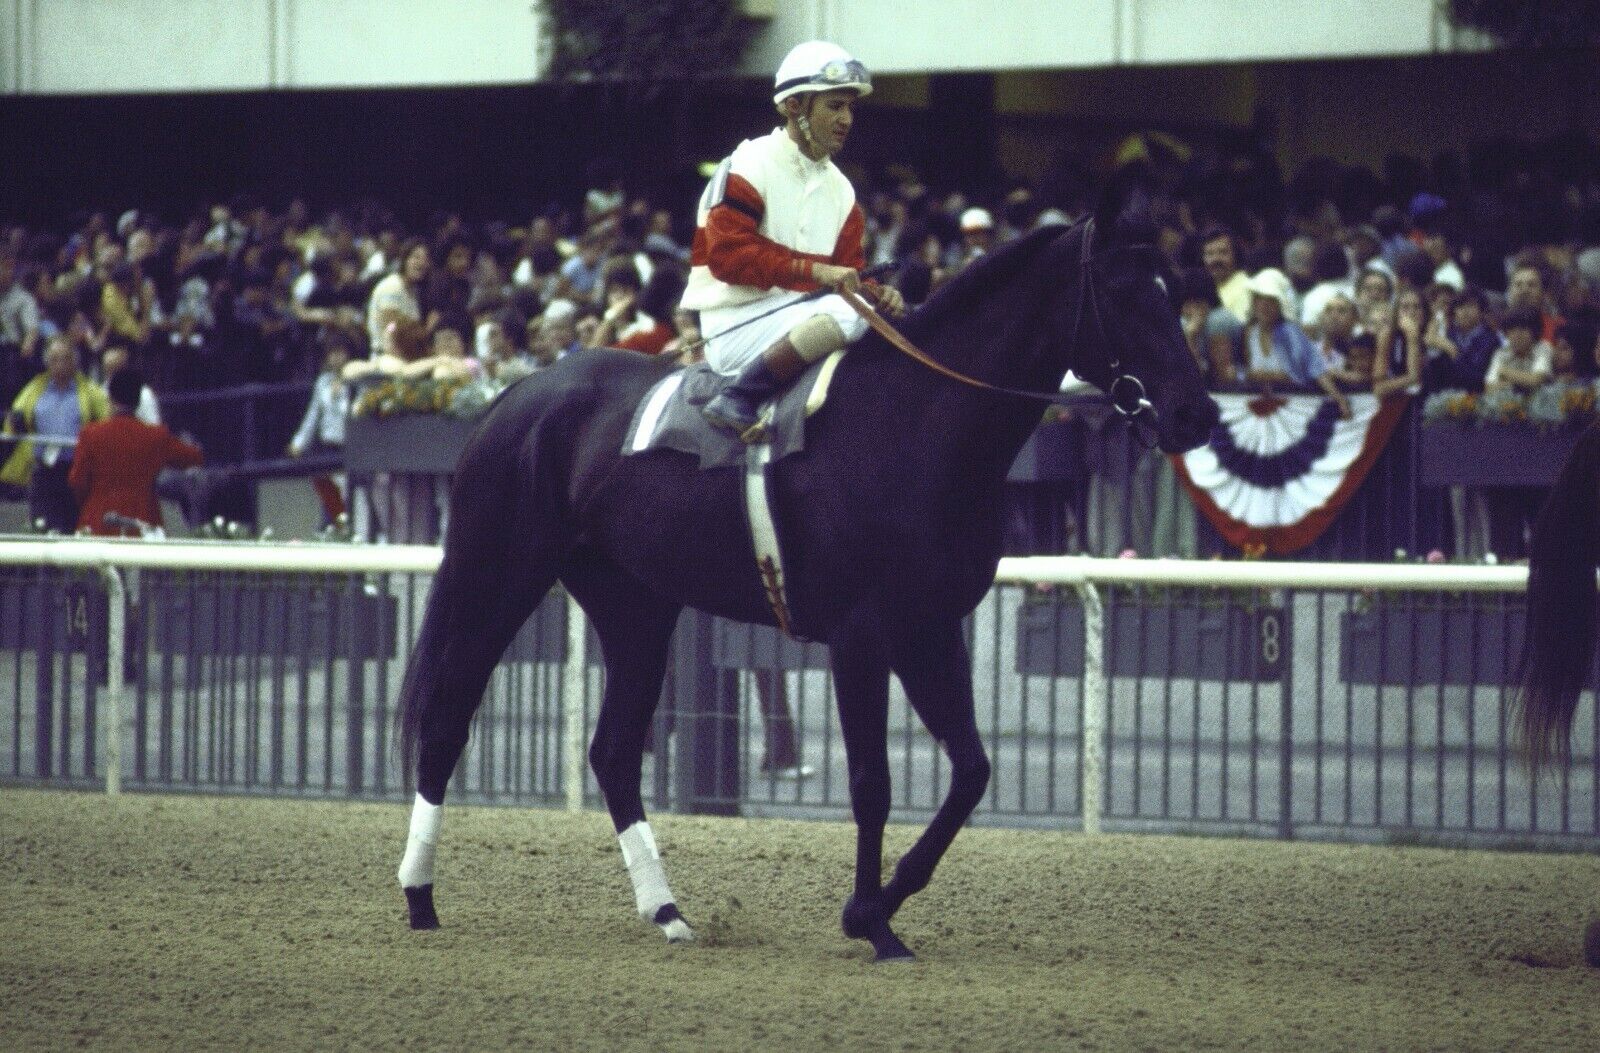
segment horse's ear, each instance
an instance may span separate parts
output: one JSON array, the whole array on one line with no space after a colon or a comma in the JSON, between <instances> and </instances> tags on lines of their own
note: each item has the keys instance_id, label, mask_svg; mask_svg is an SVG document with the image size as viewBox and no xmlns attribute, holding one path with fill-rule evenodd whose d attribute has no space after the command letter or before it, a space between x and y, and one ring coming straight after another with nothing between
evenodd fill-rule
<instances>
[{"instance_id":1,"label":"horse's ear","mask_svg":"<svg viewBox=\"0 0 1600 1053\"><path fill-rule=\"evenodd\" d=\"M1094 211L1096 226L1103 236L1109 238L1120 228L1139 223L1148 218L1152 200L1147 181L1147 174L1135 165L1129 165L1118 171L1107 184Z\"/></svg>"}]
</instances>

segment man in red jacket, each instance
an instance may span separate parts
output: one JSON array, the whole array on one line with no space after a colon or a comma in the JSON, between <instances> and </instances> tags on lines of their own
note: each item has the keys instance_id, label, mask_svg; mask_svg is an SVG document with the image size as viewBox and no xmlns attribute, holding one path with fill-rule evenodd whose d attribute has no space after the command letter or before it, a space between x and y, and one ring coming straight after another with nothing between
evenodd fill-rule
<instances>
[{"instance_id":1,"label":"man in red jacket","mask_svg":"<svg viewBox=\"0 0 1600 1053\"><path fill-rule=\"evenodd\" d=\"M855 101L871 92L870 74L837 44L813 40L793 48L776 73L773 101L785 123L767 136L745 141L717 168L700 200L688 282L681 307L700 312L702 331L707 334L706 361L717 371L737 378L704 409L708 420L753 442L759 438L758 417L760 405L785 387L806 366L862 337L866 323L836 294L806 301L805 294L824 287L862 292L865 221L851 184L830 160L843 146L852 126ZM897 290L871 286L865 292L891 315L905 309Z\"/></svg>"},{"instance_id":2,"label":"man in red jacket","mask_svg":"<svg viewBox=\"0 0 1600 1053\"><path fill-rule=\"evenodd\" d=\"M105 515L113 513L159 527L162 515L155 489L155 478L164 467L197 467L203 460L200 449L173 436L165 426L145 424L135 416L144 382L138 371L130 367L113 373L108 385L113 414L109 420L87 426L80 432L77 452L68 478L81 506L78 529L88 528L93 534L117 536L133 532L131 528L107 525Z\"/></svg>"}]
</instances>

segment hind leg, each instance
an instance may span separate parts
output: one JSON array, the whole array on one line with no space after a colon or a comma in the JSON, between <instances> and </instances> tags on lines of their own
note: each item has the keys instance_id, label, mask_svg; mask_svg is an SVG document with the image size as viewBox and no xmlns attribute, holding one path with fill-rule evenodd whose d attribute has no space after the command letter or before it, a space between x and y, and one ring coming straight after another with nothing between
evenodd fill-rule
<instances>
[{"instance_id":1,"label":"hind leg","mask_svg":"<svg viewBox=\"0 0 1600 1053\"><path fill-rule=\"evenodd\" d=\"M604 655L607 682L589 758L615 827L624 862L634 889L637 913L660 927L670 943L693 941L694 934L677 907L643 804L640 790L644 741L660 696L670 642L681 607L655 596L627 573L589 553L574 559L563 575L563 581L594 624Z\"/></svg>"},{"instance_id":2,"label":"hind leg","mask_svg":"<svg viewBox=\"0 0 1600 1053\"><path fill-rule=\"evenodd\" d=\"M481 579L481 567L462 568L460 561L447 556L430 592L423 628L409 664L403 694L416 695L423 712L417 731L417 785L406 848L397 876L407 900L411 928L428 929L439 927L433 900L434 866L446 787L468 740L470 722L503 651L554 582L554 572L536 576L527 568L505 568L491 589Z\"/></svg>"}]
</instances>

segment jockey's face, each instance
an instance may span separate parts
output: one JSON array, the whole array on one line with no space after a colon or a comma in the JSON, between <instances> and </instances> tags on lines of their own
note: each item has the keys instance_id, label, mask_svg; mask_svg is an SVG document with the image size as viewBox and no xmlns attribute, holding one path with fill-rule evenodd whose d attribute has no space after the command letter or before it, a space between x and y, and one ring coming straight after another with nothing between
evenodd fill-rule
<instances>
[{"instance_id":1,"label":"jockey's face","mask_svg":"<svg viewBox=\"0 0 1600 1053\"><path fill-rule=\"evenodd\" d=\"M787 100L786 112L791 125L797 125L802 117L809 121L810 145L808 149L803 133L799 140L807 152L818 159L837 154L843 147L853 124L853 109L858 95L851 88L818 93L805 93Z\"/></svg>"}]
</instances>

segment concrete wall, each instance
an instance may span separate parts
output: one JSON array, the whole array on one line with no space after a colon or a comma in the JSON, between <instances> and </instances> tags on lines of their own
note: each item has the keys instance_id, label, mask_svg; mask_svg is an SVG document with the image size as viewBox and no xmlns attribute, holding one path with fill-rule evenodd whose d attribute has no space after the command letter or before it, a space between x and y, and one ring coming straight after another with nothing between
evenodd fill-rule
<instances>
[{"instance_id":1,"label":"concrete wall","mask_svg":"<svg viewBox=\"0 0 1600 1053\"><path fill-rule=\"evenodd\" d=\"M537 79L547 63L540 0L0 0L0 93L68 94L525 83ZM1433 0L807 0L746 0L747 9L767 15L747 57L746 72L766 77L795 42L820 36L843 41L879 72L1060 69L1433 53L1478 47L1444 27Z\"/></svg>"}]
</instances>

